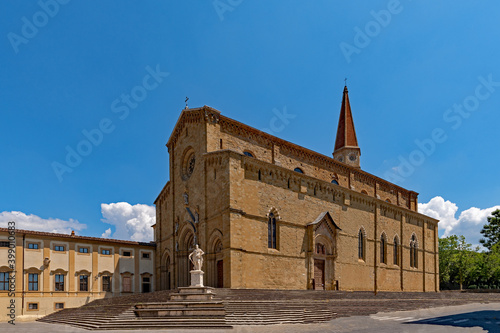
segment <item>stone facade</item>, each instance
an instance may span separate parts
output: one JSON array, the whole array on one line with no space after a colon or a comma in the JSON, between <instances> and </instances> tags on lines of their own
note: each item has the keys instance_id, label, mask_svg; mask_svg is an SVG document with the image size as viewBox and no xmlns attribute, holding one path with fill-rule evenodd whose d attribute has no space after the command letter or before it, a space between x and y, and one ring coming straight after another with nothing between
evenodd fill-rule
<instances>
[{"instance_id":1,"label":"stone facade","mask_svg":"<svg viewBox=\"0 0 500 333\"><path fill-rule=\"evenodd\" d=\"M437 220L417 213L417 193L407 190L361 170L359 166L360 148L351 144L340 148L340 152L356 152L358 160L344 163L252 128L222 115L215 109L206 106L182 111L167 145L170 157L170 178L155 202L157 209L157 223L154 227L157 246L155 281L160 289L171 289L189 285L190 264L187 259L196 242L205 252L205 284L212 287L282 289L329 289L385 291L438 291L439 283L437 242L438 238ZM344 124L343 129L354 126ZM347 88L343 96L347 99Z\"/></svg>"}]
</instances>

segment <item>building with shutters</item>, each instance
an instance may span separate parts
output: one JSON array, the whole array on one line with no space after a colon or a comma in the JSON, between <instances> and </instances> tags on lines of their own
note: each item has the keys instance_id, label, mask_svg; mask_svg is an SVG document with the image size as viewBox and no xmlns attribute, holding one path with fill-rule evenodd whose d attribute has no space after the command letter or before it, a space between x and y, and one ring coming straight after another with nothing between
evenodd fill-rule
<instances>
[{"instance_id":1,"label":"building with shutters","mask_svg":"<svg viewBox=\"0 0 500 333\"><path fill-rule=\"evenodd\" d=\"M43 316L61 309L80 306L100 298L154 291L155 287L154 278L155 244L121 240L79 236L72 234L60 234L16 229L14 234L6 228L0 228L0 271L0 307L5 310L0 314L0 321L10 321L8 307L14 302L16 320L27 320ZM8 260L11 249L15 250L15 255ZM14 291L13 295L9 290Z\"/></svg>"},{"instance_id":2,"label":"building with shutters","mask_svg":"<svg viewBox=\"0 0 500 333\"><path fill-rule=\"evenodd\" d=\"M263 132L225 116L211 107L187 108L182 111L168 141L170 179L155 200L157 217L155 226L156 258L156 283L159 289L169 289L189 285L191 267L187 257L197 243L205 252L205 284L212 287L282 289L327 289L381 291L439 291L437 220L418 213L418 193L403 188L362 170L360 166L361 151L357 139L346 86L343 95L333 155L329 157Z\"/></svg>"}]
</instances>

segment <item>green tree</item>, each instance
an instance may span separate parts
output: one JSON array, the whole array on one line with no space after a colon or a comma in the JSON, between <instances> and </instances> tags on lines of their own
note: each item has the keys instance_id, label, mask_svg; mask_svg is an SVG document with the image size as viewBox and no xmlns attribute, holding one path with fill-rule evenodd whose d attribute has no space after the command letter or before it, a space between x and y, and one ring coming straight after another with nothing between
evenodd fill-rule
<instances>
[{"instance_id":1,"label":"green tree","mask_svg":"<svg viewBox=\"0 0 500 333\"><path fill-rule=\"evenodd\" d=\"M445 286L449 286L453 280L452 278L455 274L455 270L452 264L452 259L454 248L450 237L447 237L438 239L439 253L439 273L441 288Z\"/></svg>"},{"instance_id":2,"label":"green tree","mask_svg":"<svg viewBox=\"0 0 500 333\"><path fill-rule=\"evenodd\" d=\"M485 224L480 232L485 238L480 239L480 243L490 251L494 245L499 243L500 239L500 209L496 209L487 219L487 224Z\"/></svg>"},{"instance_id":3,"label":"green tree","mask_svg":"<svg viewBox=\"0 0 500 333\"><path fill-rule=\"evenodd\" d=\"M477 254L478 249L473 249L471 244L467 243L465 238L463 235L459 236L453 235L448 237L439 239L439 253L440 259L439 263L440 269L440 278L442 283L448 285L452 283L456 283L460 286L460 290L462 290L464 284L471 275L472 274L477 271L478 273L482 270L477 270L474 263L478 261Z\"/></svg>"},{"instance_id":4,"label":"green tree","mask_svg":"<svg viewBox=\"0 0 500 333\"><path fill-rule=\"evenodd\" d=\"M490 276L489 285L494 285L498 290L500 283L500 244L494 244L490 252L484 254L488 257L488 261L490 269Z\"/></svg>"},{"instance_id":5,"label":"green tree","mask_svg":"<svg viewBox=\"0 0 500 333\"><path fill-rule=\"evenodd\" d=\"M465 278L469 273L473 267L472 265L474 257L474 253L471 244L467 243L465 238L462 234L461 236L457 237L457 245L456 249L455 262L457 266L458 272L458 281L460 286L460 290L463 290L463 285Z\"/></svg>"}]
</instances>

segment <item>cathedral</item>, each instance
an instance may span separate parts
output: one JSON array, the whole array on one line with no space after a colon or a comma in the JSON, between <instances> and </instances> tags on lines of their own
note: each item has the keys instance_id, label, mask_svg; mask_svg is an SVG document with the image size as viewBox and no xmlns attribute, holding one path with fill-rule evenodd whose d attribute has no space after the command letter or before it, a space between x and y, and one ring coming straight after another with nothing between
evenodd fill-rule
<instances>
[{"instance_id":1,"label":"cathedral","mask_svg":"<svg viewBox=\"0 0 500 333\"><path fill-rule=\"evenodd\" d=\"M182 111L168 141L170 179L155 200L156 210L155 240L156 244L155 273L157 291L190 285L191 264L188 257L197 243L204 252L205 285L218 288L347 290L352 291L439 291L438 234L437 220L418 213L418 193L403 188L362 170L360 166L361 151L357 139L346 86L343 94L333 156L329 157L263 132L225 116L212 107L187 108Z\"/></svg>"}]
</instances>

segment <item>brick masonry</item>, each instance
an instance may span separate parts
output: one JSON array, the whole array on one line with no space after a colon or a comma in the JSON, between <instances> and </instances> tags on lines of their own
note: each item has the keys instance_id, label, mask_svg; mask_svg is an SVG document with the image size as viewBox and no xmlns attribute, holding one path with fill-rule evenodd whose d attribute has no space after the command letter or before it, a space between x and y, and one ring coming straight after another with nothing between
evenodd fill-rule
<instances>
[{"instance_id":1,"label":"brick masonry","mask_svg":"<svg viewBox=\"0 0 500 333\"><path fill-rule=\"evenodd\" d=\"M314 260L324 261L325 289L372 291L438 291L437 220L417 213L417 193L405 189L365 172L360 169L262 132L224 116L218 110L205 106L201 108L183 110L167 144L170 157L170 179L156 199L157 221L154 238L157 243L156 270L157 286L166 289L189 285L189 263L186 257L192 248L195 234L199 245L206 252L204 267L206 285L217 287L222 282L224 288L293 289L311 289L314 285ZM277 249L268 248L268 218L270 211L277 217ZM413 234L416 238L418 250L417 267L410 267L410 241ZM358 234L361 230L364 236L364 259L358 259ZM324 254L315 254L315 243L321 243L326 249ZM381 236L385 239L385 263L381 261ZM398 240L398 255L394 264L394 239ZM222 276L218 276L217 265L222 260ZM297 166L303 170L304 174L293 171ZM340 185L331 183L335 179Z\"/></svg>"}]
</instances>

